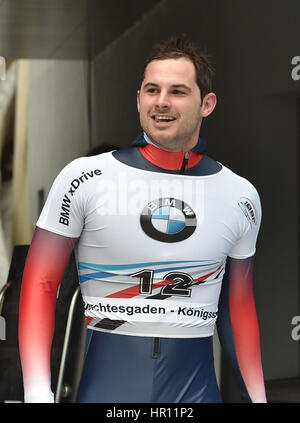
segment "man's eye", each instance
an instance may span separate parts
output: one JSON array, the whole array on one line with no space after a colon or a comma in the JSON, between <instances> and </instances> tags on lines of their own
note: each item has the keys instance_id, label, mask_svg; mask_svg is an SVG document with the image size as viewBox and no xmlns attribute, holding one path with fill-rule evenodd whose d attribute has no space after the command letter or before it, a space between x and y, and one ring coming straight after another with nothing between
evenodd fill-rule
<instances>
[{"instance_id":1,"label":"man's eye","mask_svg":"<svg viewBox=\"0 0 300 423\"><path fill-rule=\"evenodd\" d=\"M174 90L173 93L177 95L181 95L186 94L182 91L178 90Z\"/></svg>"},{"instance_id":2,"label":"man's eye","mask_svg":"<svg viewBox=\"0 0 300 423\"><path fill-rule=\"evenodd\" d=\"M149 93L156 93L159 91L155 88L150 88L146 91Z\"/></svg>"}]
</instances>

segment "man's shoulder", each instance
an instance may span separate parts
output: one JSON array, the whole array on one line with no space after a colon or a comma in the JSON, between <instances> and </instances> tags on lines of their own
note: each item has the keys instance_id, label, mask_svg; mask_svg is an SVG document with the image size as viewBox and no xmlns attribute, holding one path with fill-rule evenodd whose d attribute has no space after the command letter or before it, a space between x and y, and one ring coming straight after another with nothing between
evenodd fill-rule
<instances>
[{"instance_id":1,"label":"man's shoulder","mask_svg":"<svg viewBox=\"0 0 300 423\"><path fill-rule=\"evenodd\" d=\"M223 169L223 173L231 182L233 184L237 187L239 186L244 189L248 189L250 191L256 192L257 194L257 189L251 181L245 177L240 175L240 174L226 166L222 164Z\"/></svg>"},{"instance_id":2,"label":"man's shoulder","mask_svg":"<svg viewBox=\"0 0 300 423\"><path fill-rule=\"evenodd\" d=\"M103 167L108 159L111 153L107 151L106 153L102 153L98 155L89 156L85 156L79 157L71 161L63 167L61 171L59 172L58 176L62 176L75 174L79 172L93 172L101 170L101 167Z\"/></svg>"}]
</instances>

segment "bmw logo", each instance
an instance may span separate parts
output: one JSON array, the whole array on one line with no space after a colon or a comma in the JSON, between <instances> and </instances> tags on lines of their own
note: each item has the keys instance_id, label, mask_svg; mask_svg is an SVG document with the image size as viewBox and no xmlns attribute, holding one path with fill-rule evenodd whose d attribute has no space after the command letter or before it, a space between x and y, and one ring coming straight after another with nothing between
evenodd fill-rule
<instances>
[{"instance_id":1,"label":"bmw logo","mask_svg":"<svg viewBox=\"0 0 300 423\"><path fill-rule=\"evenodd\" d=\"M143 230L149 237L162 242L175 242L182 241L190 237L196 229L197 222L196 215L189 205L182 201L174 198L159 198L161 199L154 200L148 203L143 210L140 217L140 222Z\"/></svg>"}]
</instances>

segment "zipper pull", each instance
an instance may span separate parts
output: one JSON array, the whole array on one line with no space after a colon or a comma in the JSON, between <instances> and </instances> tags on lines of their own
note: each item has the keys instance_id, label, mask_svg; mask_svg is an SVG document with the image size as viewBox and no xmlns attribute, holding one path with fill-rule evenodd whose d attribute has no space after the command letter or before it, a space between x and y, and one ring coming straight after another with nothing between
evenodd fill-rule
<instances>
[{"instance_id":1,"label":"zipper pull","mask_svg":"<svg viewBox=\"0 0 300 423\"><path fill-rule=\"evenodd\" d=\"M154 339L153 352L153 358L157 358L159 353L159 338L155 337Z\"/></svg>"},{"instance_id":2,"label":"zipper pull","mask_svg":"<svg viewBox=\"0 0 300 423\"><path fill-rule=\"evenodd\" d=\"M185 169L189 158L189 152L185 152L184 157L180 171L180 174L184 174Z\"/></svg>"}]
</instances>

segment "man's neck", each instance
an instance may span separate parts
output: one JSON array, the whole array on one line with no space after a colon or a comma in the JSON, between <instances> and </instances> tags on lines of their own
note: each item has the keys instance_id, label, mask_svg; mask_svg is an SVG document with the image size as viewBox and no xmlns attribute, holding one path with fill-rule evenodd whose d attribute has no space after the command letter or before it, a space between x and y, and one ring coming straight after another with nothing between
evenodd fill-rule
<instances>
[{"instance_id":1,"label":"man's neck","mask_svg":"<svg viewBox=\"0 0 300 423\"><path fill-rule=\"evenodd\" d=\"M153 164L159 167L166 169L173 170L180 170L185 159L185 151L175 152L171 152L163 149L155 144L144 131L143 135L147 145L138 147L140 151L145 158ZM203 154L190 152L187 158L186 167L188 168L193 166L201 160Z\"/></svg>"},{"instance_id":2,"label":"man's neck","mask_svg":"<svg viewBox=\"0 0 300 423\"><path fill-rule=\"evenodd\" d=\"M158 148L163 151L165 151L171 153L180 153L188 151L190 151L197 143L190 148L183 148L179 150L175 151L169 150L166 149L161 146L160 146L156 143L143 131L144 138L147 143L154 146L154 147Z\"/></svg>"},{"instance_id":3,"label":"man's neck","mask_svg":"<svg viewBox=\"0 0 300 423\"><path fill-rule=\"evenodd\" d=\"M147 143L152 145L158 148L161 148L156 144L155 144L145 132L143 132L144 138Z\"/></svg>"}]
</instances>

